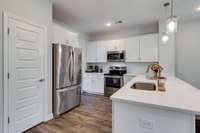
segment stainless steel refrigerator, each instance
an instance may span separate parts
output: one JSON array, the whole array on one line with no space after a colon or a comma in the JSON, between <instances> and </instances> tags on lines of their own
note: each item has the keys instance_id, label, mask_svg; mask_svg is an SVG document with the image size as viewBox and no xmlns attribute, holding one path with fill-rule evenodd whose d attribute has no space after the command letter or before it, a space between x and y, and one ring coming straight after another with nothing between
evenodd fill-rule
<instances>
[{"instance_id":1,"label":"stainless steel refrigerator","mask_svg":"<svg viewBox=\"0 0 200 133\"><path fill-rule=\"evenodd\" d=\"M81 57L81 49L59 44L53 44L53 94L53 108L54 116L56 117L65 112L79 105L80 105L81 97Z\"/></svg>"}]
</instances>

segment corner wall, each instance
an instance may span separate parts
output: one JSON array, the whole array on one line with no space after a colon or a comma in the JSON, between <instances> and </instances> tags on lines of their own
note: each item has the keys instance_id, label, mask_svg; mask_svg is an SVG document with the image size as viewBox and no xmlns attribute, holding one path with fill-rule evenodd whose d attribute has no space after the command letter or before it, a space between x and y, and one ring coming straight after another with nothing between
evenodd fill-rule
<instances>
[{"instance_id":1,"label":"corner wall","mask_svg":"<svg viewBox=\"0 0 200 133\"><path fill-rule=\"evenodd\" d=\"M49 55L51 52L51 45L53 36L52 29L52 0L0 0L0 132L3 133L2 129L3 123L2 124L3 117L2 119L3 111L2 113L3 107L3 98L2 73L3 75L2 71L3 61L2 63L3 57L2 51L3 41L2 30L3 26L2 23L3 11L8 12L27 19L32 21L46 26L48 31L47 30L48 36L48 58L49 56L48 63L49 61L48 65L50 64L51 60L50 56ZM50 68L48 71L48 78L49 76L48 82L49 96L48 103L49 101L48 108L48 112L50 113L52 112L51 101L51 94L52 96L51 87L51 75L49 75L51 70Z\"/></svg>"},{"instance_id":2,"label":"corner wall","mask_svg":"<svg viewBox=\"0 0 200 133\"><path fill-rule=\"evenodd\" d=\"M170 35L168 42L164 43L162 42L161 38L163 34L164 33L166 32L166 28L165 21L160 21L159 24L159 62L164 69L162 73L164 77L165 76L175 76L175 35Z\"/></svg>"},{"instance_id":3,"label":"corner wall","mask_svg":"<svg viewBox=\"0 0 200 133\"><path fill-rule=\"evenodd\" d=\"M200 18L199 18L197 19L196 19L180 21L178 27L178 31L176 37L176 76L186 81L199 88L200 90Z\"/></svg>"}]
</instances>

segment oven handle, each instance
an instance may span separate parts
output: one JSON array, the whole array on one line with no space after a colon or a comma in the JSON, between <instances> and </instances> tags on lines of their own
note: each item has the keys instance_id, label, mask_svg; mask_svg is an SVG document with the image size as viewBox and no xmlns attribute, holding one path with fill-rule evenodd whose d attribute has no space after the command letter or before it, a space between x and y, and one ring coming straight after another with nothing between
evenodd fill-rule
<instances>
[{"instance_id":1,"label":"oven handle","mask_svg":"<svg viewBox=\"0 0 200 133\"><path fill-rule=\"evenodd\" d=\"M118 78L123 79L123 76L116 76L104 75L104 78Z\"/></svg>"}]
</instances>

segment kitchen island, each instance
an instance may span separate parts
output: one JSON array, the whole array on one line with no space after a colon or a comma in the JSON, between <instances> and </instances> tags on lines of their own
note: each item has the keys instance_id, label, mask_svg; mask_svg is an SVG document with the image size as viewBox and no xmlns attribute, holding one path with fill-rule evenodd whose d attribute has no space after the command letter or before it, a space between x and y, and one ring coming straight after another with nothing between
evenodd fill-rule
<instances>
[{"instance_id":1,"label":"kitchen island","mask_svg":"<svg viewBox=\"0 0 200 133\"><path fill-rule=\"evenodd\" d=\"M181 80L177 78L173 77L168 77L165 84L166 92L159 92L158 90L154 91L149 91L133 89L130 87L135 83L139 82L152 83L157 83L156 81L145 78L145 76L137 76L128 83L113 95L111 96L113 112L113 133L195 133L195 116L200 114L200 103L199 105L200 97L200 90Z\"/></svg>"}]
</instances>

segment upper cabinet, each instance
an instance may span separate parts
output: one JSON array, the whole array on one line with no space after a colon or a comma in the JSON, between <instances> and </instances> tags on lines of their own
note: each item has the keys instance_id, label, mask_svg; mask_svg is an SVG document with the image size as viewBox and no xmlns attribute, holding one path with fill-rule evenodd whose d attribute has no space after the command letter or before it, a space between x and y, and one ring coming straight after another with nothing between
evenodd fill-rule
<instances>
[{"instance_id":1,"label":"upper cabinet","mask_svg":"<svg viewBox=\"0 0 200 133\"><path fill-rule=\"evenodd\" d=\"M108 46L106 42L107 41L101 41L97 42L97 61L96 62L100 63L107 62L107 52Z\"/></svg>"},{"instance_id":2,"label":"upper cabinet","mask_svg":"<svg viewBox=\"0 0 200 133\"><path fill-rule=\"evenodd\" d=\"M150 35L145 35L140 37L140 57L141 61L146 62L151 62L158 61L158 40L159 42L158 38L158 34L148 34Z\"/></svg>"},{"instance_id":3,"label":"upper cabinet","mask_svg":"<svg viewBox=\"0 0 200 133\"><path fill-rule=\"evenodd\" d=\"M104 41L104 45L105 44L107 45L105 46L107 51L118 51L126 49L125 48L124 44L124 40L112 40L108 41Z\"/></svg>"},{"instance_id":4,"label":"upper cabinet","mask_svg":"<svg viewBox=\"0 0 200 133\"><path fill-rule=\"evenodd\" d=\"M88 44L87 43L86 49L87 53L86 54L86 58L88 63L93 63L97 62L97 43L96 42L92 42Z\"/></svg>"},{"instance_id":5,"label":"upper cabinet","mask_svg":"<svg viewBox=\"0 0 200 133\"><path fill-rule=\"evenodd\" d=\"M63 26L54 22L53 25L54 37L53 35L54 43L63 44L74 47L81 47L79 43L79 38L78 34L72 32L68 30Z\"/></svg>"},{"instance_id":6,"label":"upper cabinet","mask_svg":"<svg viewBox=\"0 0 200 133\"><path fill-rule=\"evenodd\" d=\"M100 41L92 42L87 45L87 62L90 63L102 63L107 62L107 52L110 51L118 51L125 50L126 56L126 62L157 62L158 60L158 34L148 34L146 35L145 35L134 37L118 40L104 41Z\"/></svg>"},{"instance_id":7,"label":"upper cabinet","mask_svg":"<svg viewBox=\"0 0 200 133\"><path fill-rule=\"evenodd\" d=\"M126 53L126 62L157 62L158 60L158 34L149 34L147 35L146 35L135 37L125 39Z\"/></svg>"},{"instance_id":8,"label":"upper cabinet","mask_svg":"<svg viewBox=\"0 0 200 133\"><path fill-rule=\"evenodd\" d=\"M126 62L138 62L139 59L140 61L140 55L139 48L140 42L139 37L131 37L133 38L128 38L124 40L125 44L126 58Z\"/></svg>"}]
</instances>

